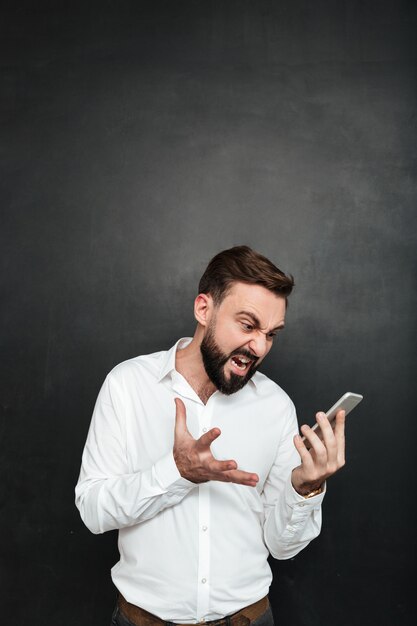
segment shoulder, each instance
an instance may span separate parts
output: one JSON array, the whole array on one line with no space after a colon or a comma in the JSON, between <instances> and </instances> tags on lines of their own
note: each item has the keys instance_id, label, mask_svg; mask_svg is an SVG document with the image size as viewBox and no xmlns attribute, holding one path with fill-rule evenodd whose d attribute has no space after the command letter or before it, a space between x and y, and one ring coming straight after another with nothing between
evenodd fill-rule
<instances>
[{"instance_id":1,"label":"shoulder","mask_svg":"<svg viewBox=\"0 0 417 626\"><path fill-rule=\"evenodd\" d=\"M138 356L124 361L115 366L107 375L107 379L110 385L125 385L131 383L135 384L141 380L156 380L159 376L164 359L168 351L160 351L154 353Z\"/></svg>"}]
</instances>

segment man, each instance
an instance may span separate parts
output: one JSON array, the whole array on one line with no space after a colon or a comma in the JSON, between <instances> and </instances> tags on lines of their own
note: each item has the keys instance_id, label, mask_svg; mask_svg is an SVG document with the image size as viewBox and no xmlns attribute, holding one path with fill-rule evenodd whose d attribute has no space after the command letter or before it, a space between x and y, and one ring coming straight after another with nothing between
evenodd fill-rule
<instances>
[{"instance_id":1,"label":"man","mask_svg":"<svg viewBox=\"0 0 417 626\"><path fill-rule=\"evenodd\" d=\"M95 534L119 528L120 561L112 568L112 578L120 595L111 623L120 626L162 626L169 623L186 624L214 622L214 626L268 626L273 623L267 596L272 576L267 560L269 554L282 560L293 557L321 532L321 506L327 478L344 465L344 412L339 412L334 433L323 413L316 414L324 437L322 442L308 425L300 428L312 447L308 451L299 435L294 405L281 388L256 370L271 348L276 334L284 328L287 300L294 282L263 256L243 245L219 253L211 260L201 280L194 308L197 325L193 338L182 339L168 351L135 358L118 365L106 379L98 397L83 456L81 471L76 491L76 502L86 526Z\"/></svg>"}]
</instances>

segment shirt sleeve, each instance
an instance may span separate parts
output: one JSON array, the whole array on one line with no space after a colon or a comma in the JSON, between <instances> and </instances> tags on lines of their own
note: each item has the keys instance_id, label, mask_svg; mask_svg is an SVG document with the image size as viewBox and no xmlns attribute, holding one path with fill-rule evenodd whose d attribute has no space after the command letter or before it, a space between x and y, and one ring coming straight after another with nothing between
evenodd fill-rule
<instances>
[{"instance_id":1,"label":"shirt sleeve","mask_svg":"<svg viewBox=\"0 0 417 626\"><path fill-rule=\"evenodd\" d=\"M294 405L290 400L285 416L287 424L280 441L274 463L265 482L262 494L265 515L264 530L264 539L272 557L279 559L288 559L293 557L309 544L309 542L320 534L322 517L321 512L321 504L325 494L325 485L322 494L306 499L296 492L291 483L291 474L293 469L300 464L300 458L293 442L294 435L298 433L298 425Z\"/></svg>"},{"instance_id":2,"label":"shirt sleeve","mask_svg":"<svg viewBox=\"0 0 417 626\"><path fill-rule=\"evenodd\" d=\"M116 409L113 400L110 380L107 376L98 396L83 453L80 474L75 491L76 497L75 501L83 521L90 531L97 534L134 525L154 517L159 512L178 503L197 485L181 477L174 460L172 450L160 458L148 468L139 472L129 472L127 456L126 429L122 411Z\"/></svg>"}]
</instances>

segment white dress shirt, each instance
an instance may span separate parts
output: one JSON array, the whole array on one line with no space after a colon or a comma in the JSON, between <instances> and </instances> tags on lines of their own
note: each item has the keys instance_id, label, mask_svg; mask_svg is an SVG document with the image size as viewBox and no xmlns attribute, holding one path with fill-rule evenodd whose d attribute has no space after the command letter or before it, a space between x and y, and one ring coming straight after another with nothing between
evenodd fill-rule
<instances>
[{"instance_id":1,"label":"white dress shirt","mask_svg":"<svg viewBox=\"0 0 417 626\"><path fill-rule=\"evenodd\" d=\"M115 367L107 377L98 396L83 455L80 475L76 490L76 503L85 524L95 534L118 528L120 560L112 569L113 582L126 599L163 619L181 623L193 623L217 619L233 613L265 596L268 592L272 577L267 553L279 559L292 558L320 533L322 494L306 500L293 489L290 479L291 470L301 462L292 439L298 429L294 404L281 388L258 371L243 389L229 396L216 391L205 405L182 375L175 370L175 352L192 340L185 337L170 350L128 360ZM181 477L173 457L175 397L181 398L186 406L188 430L196 439L212 427L220 427L221 434L210 448L217 459L234 459L240 469L257 473L260 479L256 488L217 481L195 484Z\"/></svg>"}]
</instances>

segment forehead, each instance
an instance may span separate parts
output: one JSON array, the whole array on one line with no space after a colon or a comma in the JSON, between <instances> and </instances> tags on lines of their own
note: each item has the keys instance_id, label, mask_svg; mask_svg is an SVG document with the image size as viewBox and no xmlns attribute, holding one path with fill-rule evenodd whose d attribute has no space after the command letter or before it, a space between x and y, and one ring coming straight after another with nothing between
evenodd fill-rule
<instances>
[{"instance_id":1,"label":"forehead","mask_svg":"<svg viewBox=\"0 0 417 626\"><path fill-rule=\"evenodd\" d=\"M276 326L284 321L286 308L286 301L284 297L275 294L264 287L254 284L248 284L240 282L235 282L227 295L220 304L219 309L229 313L236 314L242 311L251 313L258 318L263 326Z\"/></svg>"}]
</instances>

